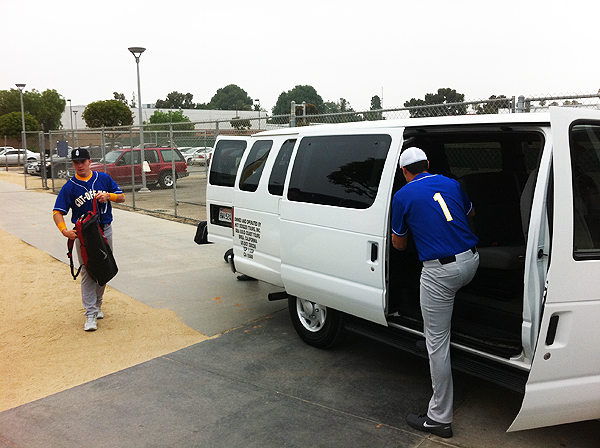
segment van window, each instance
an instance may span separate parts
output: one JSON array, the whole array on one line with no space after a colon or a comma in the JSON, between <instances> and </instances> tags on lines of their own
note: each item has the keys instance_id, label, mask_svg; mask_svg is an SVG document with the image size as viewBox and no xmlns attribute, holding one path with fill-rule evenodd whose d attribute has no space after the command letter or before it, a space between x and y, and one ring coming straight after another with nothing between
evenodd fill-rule
<instances>
[{"instance_id":1,"label":"van window","mask_svg":"<svg viewBox=\"0 0 600 448\"><path fill-rule=\"evenodd\" d=\"M264 168L264 164L267 158L273 143L273 140L259 140L254 143L247 158L240 177L240 190L253 192L257 190L261 175Z\"/></svg>"},{"instance_id":2,"label":"van window","mask_svg":"<svg viewBox=\"0 0 600 448\"><path fill-rule=\"evenodd\" d=\"M183 157L177 150L165 149L160 151L164 162L171 162L175 159L175 162L183 162L185 161Z\"/></svg>"},{"instance_id":3,"label":"van window","mask_svg":"<svg viewBox=\"0 0 600 448\"><path fill-rule=\"evenodd\" d=\"M292 139L284 142L275 160L269 181L268 190L272 195L282 196L284 187L285 178L287 173L292 152L295 145L296 139Z\"/></svg>"},{"instance_id":4,"label":"van window","mask_svg":"<svg viewBox=\"0 0 600 448\"><path fill-rule=\"evenodd\" d=\"M247 146L247 142L242 140L220 140L216 146L212 158L209 181L211 185L230 187L234 187L237 170L244 152Z\"/></svg>"},{"instance_id":5,"label":"van window","mask_svg":"<svg viewBox=\"0 0 600 448\"><path fill-rule=\"evenodd\" d=\"M390 135L346 135L342 136L330 136L304 137L300 143L292 171L288 195L288 200L349 208L366 209L372 205L376 197L384 164L391 142Z\"/></svg>"},{"instance_id":6,"label":"van window","mask_svg":"<svg viewBox=\"0 0 600 448\"><path fill-rule=\"evenodd\" d=\"M570 143L572 174L574 217L574 230L573 253L574 259L579 260L600 259L600 127L599 123L580 123L572 126L570 133Z\"/></svg>"}]
</instances>

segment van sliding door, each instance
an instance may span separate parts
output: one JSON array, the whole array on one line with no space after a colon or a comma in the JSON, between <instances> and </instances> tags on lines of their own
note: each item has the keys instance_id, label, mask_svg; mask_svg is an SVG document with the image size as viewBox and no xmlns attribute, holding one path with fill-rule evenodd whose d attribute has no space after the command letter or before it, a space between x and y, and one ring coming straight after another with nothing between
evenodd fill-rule
<instances>
[{"instance_id":1,"label":"van sliding door","mask_svg":"<svg viewBox=\"0 0 600 448\"><path fill-rule=\"evenodd\" d=\"M519 430L584 420L600 418L600 357L597 352L600 337L600 112L591 110L551 108L551 123L553 138L553 230L551 252L539 251L539 258L549 257L546 296L542 314L539 334L521 411L509 430Z\"/></svg>"},{"instance_id":2,"label":"van sliding door","mask_svg":"<svg viewBox=\"0 0 600 448\"><path fill-rule=\"evenodd\" d=\"M288 293L387 326L385 315L385 261L388 232L391 187L402 142L403 127L383 130L356 131L331 135L304 136L297 145L293 158L289 184L280 205L281 231L281 271L283 283Z\"/></svg>"}]
</instances>

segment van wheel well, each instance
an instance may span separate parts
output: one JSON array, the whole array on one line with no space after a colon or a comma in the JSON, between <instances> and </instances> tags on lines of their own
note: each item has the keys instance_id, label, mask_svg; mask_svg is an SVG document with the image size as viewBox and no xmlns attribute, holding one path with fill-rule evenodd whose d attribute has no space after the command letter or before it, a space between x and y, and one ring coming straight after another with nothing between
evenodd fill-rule
<instances>
[{"instance_id":1,"label":"van wheel well","mask_svg":"<svg viewBox=\"0 0 600 448\"><path fill-rule=\"evenodd\" d=\"M323 349L332 347L345 339L347 332L344 323L344 315L338 311L321 305L308 300L290 296L288 300L288 307L291 319L295 329L298 334L303 341L312 346Z\"/></svg>"}]
</instances>

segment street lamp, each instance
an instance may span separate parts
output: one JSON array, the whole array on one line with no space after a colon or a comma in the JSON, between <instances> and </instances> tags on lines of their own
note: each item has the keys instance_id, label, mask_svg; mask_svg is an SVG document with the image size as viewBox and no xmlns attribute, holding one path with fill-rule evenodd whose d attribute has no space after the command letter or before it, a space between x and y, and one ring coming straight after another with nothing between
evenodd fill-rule
<instances>
[{"instance_id":1,"label":"street lamp","mask_svg":"<svg viewBox=\"0 0 600 448\"><path fill-rule=\"evenodd\" d=\"M27 84L16 84L16 86L20 92L20 98L22 118L22 144L24 152L23 163L24 169L25 174L27 169L25 163L27 151L26 133L25 126L24 110L23 95L23 90ZM17 155L20 157L20 154Z\"/></svg>"},{"instance_id":2,"label":"street lamp","mask_svg":"<svg viewBox=\"0 0 600 448\"><path fill-rule=\"evenodd\" d=\"M138 97L138 117L140 137L140 146L142 183L142 187L139 192L150 192L146 185L146 174L144 168L145 154L143 131L142 109L141 96L140 78L139 65L139 59L141 55L146 49L142 47L129 47L128 49L133 55L136 61L137 71ZM133 164L133 157L132 162Z\"/></svg>"},{"instance_id":3,"label":"street lamp","mask_svg":"<svg viewBox=\"0 0 600 448\"><path fill-rule=\"evenodd\" d=\"M76 135L77 127L76 116L78 111L76 109L74 112L73 110L74 118L74 136L75 134L74 143L74 147L78 147L76 139L77 138Z\"/></svg>"},{"instance_id":4,"label":"street lamp","mask_svg":"<svg viewBox=\"0 0 600 448\"><path fill-rule=\"evenodd\" d=\"M73 124L73 113L71 99L67 99L68 103L69 101L70 119L70 126L72 133L72 143L71 141L72 147L75 147L75 142L74 144L75 136Z\"/></svg>"},{"instance_id":5,"label":"street lamp","mask_svg":"<svg viewBox=\"0 0 600 448\"><path fill-rule=\"evenodd\" d=\"M258 107L258 129L260 132L260 101L259 99L255 99L254 101Z\"/></svg>"}]
</instances>

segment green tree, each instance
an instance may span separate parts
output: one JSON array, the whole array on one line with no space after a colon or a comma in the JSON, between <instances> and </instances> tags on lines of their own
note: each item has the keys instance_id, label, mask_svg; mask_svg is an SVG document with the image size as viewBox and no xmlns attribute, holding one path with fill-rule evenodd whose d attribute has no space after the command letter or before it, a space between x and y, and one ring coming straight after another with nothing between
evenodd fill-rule
<instances>
[{"instance_id":1,"label":"green tree","mask_svg":"<svg viewBox=\"0 0 600 448\"><path fill-rule=\"evenodd\" d=\"M164 112L156 110L149 119L149 124L174 123L183 123L181 124L176 124L173 126L173 130L194 130L195 126L188 117L184 115L182 110ZM152 126L147 129L153 131L169 130L169 125L163 126Z\"/></svg>"},{"instance_id":2,"label":"green tree","mask_svg":"<svg viewBox=\"0 0 600 448\"><path fill-rule=\"evenodd\" d=\"M166 100L160 100L160 99L156 101L156 108L171 109L194 109L195 105L193 102L193 94L189 93L184 94L176 91L173 91L167 95Z\"/></svg>"},{"instance_id":3,"label":"green tree","mask_svg":"<svg viewBox=\"0 0 600 448\"><path fill-rule=\"evenodd\" d=\"M475 110L476 114L497 114L499 111L499 109L510 109L511 105L511 100L504 95L497 96L493 95L488 98L495 101L492 101L475 106Z\"/></svg>"},{"instance_id":4,"label":"green tree","mask_svg":"<svg viewBox=\"0 0 600 448\"><path fill-rule=\"evenodd\" d=\"M62 128L61 117L65 109L66 101L56 90L48 89L41 93L34 89L32 91L23 91L23 107L25 112L31 114L37 121L44 130L50 130ZM10 90L0 91L0 115L4 115L13 112L21 112L20 93L16 88Z\"/></svg>"},{"instance_id":5,"label":"green tree","mask_svg":"<svg viewBox=\"0 0 600 448\"><path fill-rule=\"evenodd\" d=\"M113 92L114 98L114 99L122 102L126 105L129 106L126 98L124 94L123 93ZM134 107L136 106L131 106Z\"/></svg>"},{"instance_id":6,"label":"green tree","mask_svg":"<svg viewBox=\"0 0 600 448\"><path fill-rule=\"evenodd\" d=\"M464 102L464 94L458 93L456 90L448 88L441 88L435 93L427 93L424 100L412 98L404 103L404 107L426 106L435 105L439 107L433 107L417 108L410 110L411 117L445 116L454 115L465 115L468 108L464 105L446 105L444 104L460 103Z\"/></svg>"},{"instance_id":7,"label":"green tree","mask_svg":"<svg viewBox=\"0 0 600 448\"><path fill-rule=\"evenodd\" d=\"M382 109L380 96L376 95L371 98L371 103L370 110L379 112L368 112L364 114L365 119L371 121L381 120L385 119L382 114L381 109Z\"/></svg>"},{"instance_id":8,"label":"green tree","mask_svg":"<svg viewBox=\"0 0 600 448\"><path fill-rule=\"evenodd\" d=\"M0 117L0 135L22 140L22 116L21 112L12 112L1 116ZM25 127L26 131L39 131L40 127L38 121L30 113L25 113Z\"/></svg>"},{"instance_id":9,"label":"green tree","mask_svg":"<svg viewBox=\"0 0 600 448\"><path fill-rule=\"evenodd\" d=\"M133 125L133 113L123 102L114 99L112 100L98 101L88 104L83 113L82 112L82 117L85 121L87 126L91 128L126 126Z\"/></svg>"},{"instance_id":10,"label":"green tree","mask_svg":"<svg viewBox=\"0 0 600 448\"><path fill-rule=\"evenodd\" d=\"M299 106L304 102L314 104L319 114L324 113L326 110L324 102L321 96L317 92L315 88L309 85L298 85L286 92L282 92L279 96L275 106L273 107L272 112L273 115L286 115L290 114L291 101L295 101Z\"/></svg>"},{"instance_id":11,"label":"green tree","mask_svg":"<svg viewBox=\"0 0 600 448\"><path fill-rule=\"evenodd\" d=\"M219 110L234 110L238 111L243 110L251 110L253 105L253 101L245 90L234 84L229 85L217 90L216 94L212 98L207 108Z\"/></svg>"}]
</instances>

